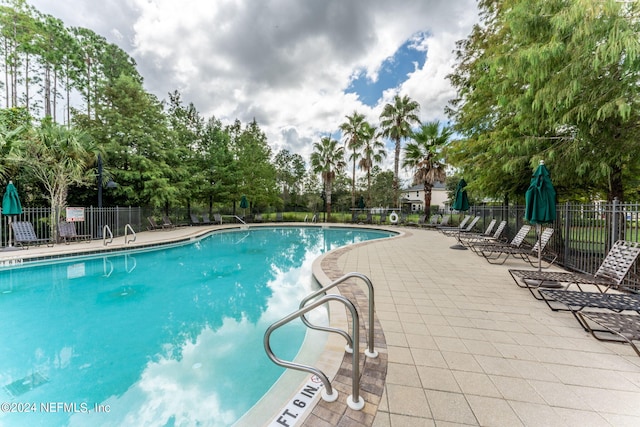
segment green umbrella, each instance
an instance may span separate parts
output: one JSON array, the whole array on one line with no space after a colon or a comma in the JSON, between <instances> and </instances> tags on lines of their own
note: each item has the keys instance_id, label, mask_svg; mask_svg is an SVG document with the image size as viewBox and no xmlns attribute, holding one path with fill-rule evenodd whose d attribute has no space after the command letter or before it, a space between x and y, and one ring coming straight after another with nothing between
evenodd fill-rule
<instances>
[{"instance_id":1,"label":"green umbrella","mask_svg":"<svg viewBox=\"0 0 640 427\"><path fill-rule=\"evenodd\" d=\"M469 209L469 202L466 190L465 188L467 184L463 177L459 182L456 189L455 198L454 202L452 206L452 209L460 211L465 211Z\"/></svg>"},{"instance_id":2,"label":"green umbrella","mask_svg":"<svg viewBox=\"0 0 640 427\"><path fill-rule=\"evenodd\" d=\"M17 190L11 180L7 186L3 197L2 204L2 214L9 216L9 224L11 224L13 216L22 214L22 207ZM9 226L9 248L12 248L12 241L11 226Z\"/></svg>"},{"instance_id":3,"label":"green umbrella","mask_svg":"<svg viewBox=\"0 0 640 427\"><path fill-rule=\"evenodd\" d=\"M243 195L240 202L240 206L243 210L243 217L245 213L244 210L249 207L249 204L247 199L245 195Z\"/></svg>"},{"instance_id":4,"label":"green umbrella","mask_svg":"<svg viewBox=\"0 0 640 427\"><path fill-rule=\"evenodd\" d=\"M463 177L458 183L456 190L454 202L452 206L452 209L460 211L465 211L469 209L469 202L466 190L465 188L467 184ZM458 244L449 247L453 249L464 250L468 249L460 243L460 231L458 228Z\"/></svg>"},{"instance_id":5,"label":"green umbrella","mask_svg":"<svg viewBox=\"0 0 640 427\"><path fill-rule=\"evenodd\" d=\"M538 248L540 248L540 225L554 222L556 218L556 192L551 181L549 172L545 166L543 161L541 160L539 165L535 171L531 180L530 185L525 194L525 219L531 223L537 225L537 231L539 242ZM539 270L541 270L541 251L538 249Z\"/></svg>"}]
</instances>

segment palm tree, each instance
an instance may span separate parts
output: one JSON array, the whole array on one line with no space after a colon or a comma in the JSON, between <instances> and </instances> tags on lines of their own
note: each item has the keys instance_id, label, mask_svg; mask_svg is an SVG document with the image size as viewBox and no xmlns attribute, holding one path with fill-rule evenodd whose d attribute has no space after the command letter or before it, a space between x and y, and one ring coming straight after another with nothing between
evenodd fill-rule
<instances>
[{"instance_id":1,"label":"palm tree","mask_svg":"<svg viewBox=\"0 0 640 427\"><path fill-rule=\"evenodd\" d=\"M393 188L396 207L398 207L399 195L399 161L401 149L401 142L403 138L409 138L412 134L411 125L421 123L417 114L420 107L418 103L406 95L402 97L395 95L393 104L386 104L380 116L382 136L392 139L395 143L394 174Z\"/></svg>"},{"instance_id":2,"label":"palm tree","mask_svg":"<svg viewBox=\"0 0 640 427\"><path fill-rule=\"evenodd\" d=\"M329 137L324 137L318 142L314 143L313 147L314 151L311 155L311 164L312 170L316 173L320 173L323 181L327 211L327 220L330 220L331 208L331 196L332 182L335 177L337 172L341 171L346 165L344 158L344 147L338 145L338 141L334 140Z\"/></svg>"},{"instance_id":3,"label":"palm tree","mask_svg":"<svg viewBox=\"0 0 640 427\"><path fill-rule=\"evenodd\" d=\"M361 136L363 123L365 123L365 116L354 111L351 116L345 116L348 120L338 127L343 131L343 136L345 145L351 152L349 158L353 162L352 175L352 192L351 207L355 209L355 182L356 162L360 156L358 152L362 145L362 140Z\"/></svg>"},{"instance_id":4,"label":"palm tree","mask_svg":"<svg viewBox=\"0 0 640 427\"><path fill-rule=\"evenodd\" d=\"M414 142L409 143L405 148L405 159L403 163L403 167L411 167L414 171L414 184L422 183L424 187L424 201L425 213L429 216L430 209L432 188L436 182L444 182L446 176L444 163L441 160L441 149L448 143L453 131L450 128L445 126L441 128L439 121L433 121L422 125L417 132L413 133L413 138Z\"/></svg>"},{"instance_id":5,"label":"palm tree","mask_svg":"<svg viewBox=\"0 0 640 427\"><path fill-rule=\"evenodd\" d=\"M76 128L70 128L49 122L45 122L38 127L33 129L33 133L23 140L19 144L7 159L24 167L27 173L42 185L46 192L51 205L52 212L57 221L57 216L67 204L68 189L70 185L90 186L95 184L95 176L91 169L97 159L97 150L91 137L86 133ZM56 224L54 220L50 225L53 236Z\"/></svg>"},{"instance_id":6,"label":"palm tree","mask_svg":"<svg viewBox=\"0 0 640 427\"><path fill-rule=\"evenodd\" d=\"M359 167L366 172L367 178L367 206L371 207L371 171L375 164L380 163L387 155L384 143L378 139L377 127L371 125L367 122L363 123L361 134L362 136L362 156L359 162Z\"/></svg>"}]
</instances>

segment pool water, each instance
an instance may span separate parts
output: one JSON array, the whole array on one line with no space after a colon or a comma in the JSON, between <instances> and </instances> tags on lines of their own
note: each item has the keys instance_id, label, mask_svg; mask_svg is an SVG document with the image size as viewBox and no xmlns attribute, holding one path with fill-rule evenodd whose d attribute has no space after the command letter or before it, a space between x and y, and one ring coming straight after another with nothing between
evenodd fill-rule
<instances>
[{"instance_id":1,"label":"pool water","mask_svg":"<svg viewBox=\"0 0 640 427\"><path fill-rule=\"evenodd\" d=\"M107 256L79 258L66 261L0 271L0 426L125 426L227 426L233 424L263 396L284 371L267 359L262 342L264 332L269 325L298 308L299 301L313 290L311 268L313 261L323 252L352 243L390 236L387 232L344 228L282 227L215 233L193 243L135 252L116 252ZM298 320L280 328L272 337L272 346L277 355L287 360L295 358L307 330ZM326 321L327 311L314 310L315 322Z\"/></svg>"}]
</instances>

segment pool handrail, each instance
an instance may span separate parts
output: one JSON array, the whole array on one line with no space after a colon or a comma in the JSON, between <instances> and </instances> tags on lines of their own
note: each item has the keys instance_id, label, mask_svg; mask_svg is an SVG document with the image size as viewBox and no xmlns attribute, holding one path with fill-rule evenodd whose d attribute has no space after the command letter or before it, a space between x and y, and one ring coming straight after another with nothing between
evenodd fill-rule
<instances>
[{"instance_id":1,"label":"pool handrail","mask_svg":"<svg viewBox=\"0 0 640 427\"><path fill-rule=\"evenodd\" d=\"M368 317L369 326L367 343L368 347L365 351L365 355L370 358L376 358L378 354L374 347L374 315L375 311L374 290L371 280L364 274L356 272L350 272L337 279L328 285L319 289L306 297L301 301L299 309L318 296L324 294L329 290L351 278L359 278L365 282L369 290ZM312 329L337 333L343 336L347 341L346 351L351 352L350 348L353 342L347 333L340 329L330 327L314 325L310 323L304 314L300 318L306 326Z\"/></svg>"},{"instance_id":2,"label":"pool handrail","mask_svg":"<svg viewBox=\"0 0 640 427\"><path fill-rule=\"evenodd\" d=\"M271 333L281 326L303 316L306 313L332 300L342 302L349 310L352 316L352 331L354 343L352 362L352 395L348 396L347 400L347 404L351 409L360 410L365 406L364 400L359 394L359 319L357 311L353 303L345 297L333 294L329 294L320 298L277 321L267 328L264 337L264 346L268 357L277 365L283 367L306 372L316 375L322 382L325 388L322 392L322 399L330 403L338 399L338 391L333 389L329 380L325 374L320 370L311 366L282 360L275 356L271 348L270 341Z\"/></svg>"},{"instance_id":3,"label":"pool handrail","mask_svg":"<svg viewBox=\"0 0 640 427\"><path fill-rule=\"evenodd\" d=\"M127 223L125 226L124 235L124 241L125 245L131 242L135 242L137 236L131 225ZM127 239L128 235L127 229L128 230L130 230L133 236L134 237L130 240Z\"/></svg>"},{"instance_id":4,"label":"pool handrail","mask_svg":"<svg viewBox=\"0 0 640 427\"><path fill-rule=\"evenodd\" d=\"M111 243L113 242L113 234L109 226L108 225L104 225L102 232L103 240L103 245L106 246ZM107 243L107 231L110 237L110 239Z\"/></svg>"}]
</instances>

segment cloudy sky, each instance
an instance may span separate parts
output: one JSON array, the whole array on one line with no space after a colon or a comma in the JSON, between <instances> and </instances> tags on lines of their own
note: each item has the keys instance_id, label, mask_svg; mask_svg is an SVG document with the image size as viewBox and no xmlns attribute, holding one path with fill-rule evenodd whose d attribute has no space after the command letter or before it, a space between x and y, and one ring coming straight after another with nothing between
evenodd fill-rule
<instances>
[{"instance_id":1,"label":"cloudy sky","mask_svg":"<svg viewBox=\"0 0 640 427\"><path fill-rule=\"evenodd\" d=\"M192 102L204 117L214 115L225 123L239 118L244 124L255 118L267 135L274 152L284 148L308 158L312 143L327 134L340 139L338 127L353 110L364 114L372 124L377 124L382 107L397 93L406 94L421 104L421 121L448 120L442 111L454 94L446 78L451 69L455 42L466 37L478 18L475 0L252 0L105 0L27 0L39 10L61 19L65 25L87 27L126 51L135 59L147 90L162 99L175 89L180 92L184 103ZM392 153L385 166L392 169Z\"/></svg>"}]
</instances>

